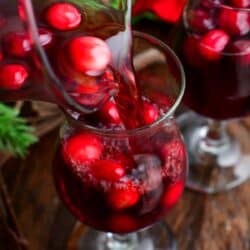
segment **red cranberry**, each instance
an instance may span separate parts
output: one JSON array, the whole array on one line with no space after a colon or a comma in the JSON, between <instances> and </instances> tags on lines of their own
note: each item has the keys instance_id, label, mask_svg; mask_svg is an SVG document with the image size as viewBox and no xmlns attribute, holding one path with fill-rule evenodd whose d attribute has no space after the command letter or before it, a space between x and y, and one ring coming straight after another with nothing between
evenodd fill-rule
<instances>
[{"instance_id":1,"label":"red cranberry","mask_svg":"<svg viewBox=\"0 0 250 250\"><path fill-rule=\"evenodd\" d=\"M91 167L91 172L95 178L108 181L115 182L122 178L124 175L125 177L125 169L122 165L115 161L107 159L103 159L105 160L99 160L94 162Z\"/></svg>"},{"instance_id":2,"label":"red cranberry","mask_svg":"<svg viewBox=\"0 0 250 250\"><path fill-rule=\"evenodd\" d=\"M110 62L111 58L111 53L108 46L104 41L100 39L95 37L86 36L83 36L72 39L69 45L69 54L71 61L76 69L77 70L87 74L94 75L100 74L107 67Z\"/></svg>"},{"instance_id":3,"label":"red cranberry","mask_svg":"<svg viewBox=\"0 0 250 250\"><path fill-rule=\"evenodd\" d=\"M230 45L228 49L229 49L229 52L234 54L233 57L237 59L237 63L238 62L242 65L246 65L244 66L250 65L250 40L238 40L236 41L235 41L231 44Z\"/></svg>"},{"instance_id":4,"label":"red cranberry","mask_svg":"<svg viewBox=\"0 0 250 250\"><path fill-rule=\"evenodd\" d=\"M101 119L108 123L121 124L122 121L121 120L118 109L116 103L112 100L110 100L106 102L100 111L100 113Z\"/></svg>"},{"instance_id":5,"label":"red cranberry","mask_svg":"<svg viewBox=\"0 0 250 250\"><path fill-rule=\"evenodd\" d=\"M27 55L27 54L31 49L31 43L29 38L27 34L25 33L15 33L14 32L7 34L3 39L3 46L5 51L9 54L13 56L19 57L23 57Z\"/></svg>"},{"instance_id":6,"label":"red cranberry","mask_svg":"<svg viewBox=\"0 0 250 250\"><path fill-rule=\"evenodd\" d=\"M20 33L12 32L6 35L3 39L3 46L5 51L10 55L18 57L24 57L31 51L32 47L32 43L28 34L24 33ZM40 29L39 30L39 36L40 42L42 46L48 46L52 43L53 37L53 35L49 30L42 28Z\"/></svg>"},{"instance_id":7,"label":"red cranberry","mask_svg":"<svg viewBox=\"0 0 250 250\"><path fill-rule=\"evenodd\" d=\"M77 167L77 165L87 164L91 162L92 161L99 159L103 151L103 146L99 138L93 134L89 133L80 133L74 135L70 137L63 143L62 148L62 154L65 161L73 167Z\"/></svg>"},{"instance_id":8,"label":"red cranberry","mask_svg":"<svg viewBox=\"0 0 250 250\"><path fill-rule=\"evenodd\" d=\"M201 9L196 9L198 10L190 11L189 14L189 24L191 28L198 32L203 33L208 31L214 28L215 27L214 20L210 13L206 11Z\"/></svg>"},{"instance_id":9,"label":"red cranberry","mask_svg":"<svg viewBox=\"0 0 250 250\"><path fill-rule=\"evenodd\" d=\"M159 117L159 111L156 105L155 105L151 103L147 100L144 100L143 103L143 112L144 122L147 124L151 124L155 122Z\"/></svg>"},{"instance_id":10,"label":"red cranberry","mask_svg":"<svg viewBox=\"0 0 250 250\"><path fill-rule=\"evenodd\" d=\"M54 28L63 31L70 30L78 27L81 22L82 19L80 11L73 5L69 3L62 3L58 2L60 3L55 3L49 7L46 11L45 16L46 20L50 26L51 25Z\"/></svg>"},{"instance_id":11,"label":"red cranberry","mask_svg":"<svg viewBox=\"0 0 250 250\"><path fill-rule=\"evenodd\" d=\"M181 195L184 189L184 184L183 180L181 180L168 187L165 192L162 198L162 205L168 208L170 208L174 206L180 198Z\"/></svg>"},{"instance_id":12,"label":"red cranberry","mask_svg":"<svg viewBox=\"0 0 250 250\"><path fill-rule=\"evenodd\" d=\"M130 233L137 230L139 226L137 223L137 221L130 216L124 213L118 213L120 214L115 214L111 216L108 220L109 226L109 231L116 233L122 233L120 234L126 233Z\"/></svg>"},{"instance_id":13,"label":"red cranberry","mask_svg":"<svg viewBox=\"0 0 250 250\"><path fill-rule=\"evenodd\" d=\"M210 31L204 35L201 39L199 43L199 51L203 58L204 58L209 61L213 61L218 60L222 57L222 52L227 45L230 39L229 35L225 32L224 31L219 29L215 29L215 30Z\"/></svg>"},{"instance_id":14,"label":"red cranberry","mask_svg":"<svg viewBox=\"0 0 250 250\"><path fill-rule=\"evenodd\" d=\"M248 8L246 7L250 6L250 0L230 0L230 2L232 5L233 6L240 8Z\"/></svg>"},{"instance_id":15,"label":"red cranberry","mask_svg":"<svg viewBox=\"0 0 250 250\"><path fill-rule=\"evenodd\" d=\"M219 26L225 31L231 35L236 36L244 35L248 33L250 30L250 13L246 11L223 8L220 13L219 15L218 22Z\"/></svg>"},{"instance_id":16,"label":"red cranberry","mask_svg":"<svg viewBox=\"0 0 250 250\"><path fill-rule=\"evenodd\" d=\"M22 65L18 64L7 64L0 67L0 87L9 90L17 90L23 87L28 76L29 75L26 67Z\"/></svg>"},{"instance_id":17,"label":"red cranberry","mask_svg":"<svg viewBox=\"0 0 250 250\"><path fill-rule=\"evenodd\" d=\"M124 183L122 184L127 186L124 188L115 188L109 191L107 195L107 201L110 207L115 210L120 210L128 208L134 206L138 201L140 197L138 190L134 187L132 183L128 182L127 184Z\"/></svg>"},{"instance_id":18,"label":"red cranberry","mask_svg":"<svg viewBox=\"0 0 250 250\"><path fill-rule=\"evenodd\" d=\"M196 68L201 68L204 64L204 60L199 53L197 53L200 40L201 39L197 36L188 36L185 40L183 46L183 51L184 57L188 65L189 65Z\"/></svg>"}]
</instances>

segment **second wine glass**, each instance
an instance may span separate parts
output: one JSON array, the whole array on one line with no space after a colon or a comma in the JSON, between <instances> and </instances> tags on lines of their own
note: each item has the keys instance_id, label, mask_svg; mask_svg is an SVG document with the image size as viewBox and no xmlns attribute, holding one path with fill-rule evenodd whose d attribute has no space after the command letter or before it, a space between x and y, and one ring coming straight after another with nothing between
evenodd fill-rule
<instances>
[{"instance_id":1,"label":"second wine glass","mask_svg":"<svg viewBox=\"0 0 250 250\"><path fill-rule=\"evenodd\" d=\"M183 102L194 112L185 113L179 117L179 123L183 132L188 150L190 163L190 170L187 185L197 191L208 193L215 193L228 190L237 186L248 179L250 174L249 167L249 160L250 152L244 149L237 139L226 130L227 120L243 117L250 114L250 87L249 83L250 69L250 7L247 1L201 0L190 0L186 7L179 24L171 35L171 44L183 61L187 79L187 87Z\"/></svg>"}]
</instances>

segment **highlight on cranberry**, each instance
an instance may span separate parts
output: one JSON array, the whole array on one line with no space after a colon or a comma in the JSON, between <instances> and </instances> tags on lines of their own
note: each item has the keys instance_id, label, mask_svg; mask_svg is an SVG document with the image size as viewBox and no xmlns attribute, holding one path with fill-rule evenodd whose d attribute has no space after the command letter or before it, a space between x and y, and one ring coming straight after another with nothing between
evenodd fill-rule
<instances>
[{"instance_id":1,"label":"highlight on cranberry","mask_svg":"<svg viewBox=\"0 0 250 250\"><path fill-rule=\"evenodd\" d=\"M0 88L3 88L7 90L18 90L20 89L24 86L29 75L27 68L23 65L19 64L5 64L0 67Z\"/></svg>"},{"instance_id":2,"label":"highlight on cranberry","mask_svg":"<svg viewBox=\"0 0 250 250\"><path fill-rule=\"evenodd\" d=\"M62 154L63 158L72 170L77 172L81 172L84 167L88 164L95 160L99 159L101 156L103 151L103 147L102 143L99 138L95 135L91 133L81 133L71 136L64 141L62 147Z\"/></svg>"},{"instance_id":3,"label":"highlight on cranberry","mask_svg":"<svg viewBox=\"0 0 250 250\"><path fill-rule=\"evenodd\" d=\"M82 17L80 11L77 7L69 3L60 2L52 4L46 11L45 14L45 18L48 24L54 28L58 30L63 31L71 30L77 28L80 24L82 20Z\"/></svg>"},{"instance_id":4,"label":"highlight on cranberry","mask_svg":"<svg viewBox=\"0 0 250 250\"><path fill-rule=\"evenodd\" d=\"M191 28L198 32L202 33L207 32L212 29L215 28L215 21L213 17L211 15L209 11L206 11L202 9L195 9L197 10L190 11L189 14L189 24Z\"/></svg>"},{"instance_id":5,"label":"highlight on cranberry","mask_svg":"<svg viewBox=\"0 0 250 250\"><path fill-rule=\"evenodd\" d=\"M250 12L248 11L231 9L227 8L222 8L218 18L218 23L219 27L229 34L233 36L239 36L246 35L250 30Z\"/></svg>"},{"instance_id":6,"label":"highlight on cranberry","mask_svg":"<svg viewBox=\"0 0 250 250\"><path fill-rule=\"evenodd\" d=\"M218 29L214 29L205 34L201 39L199 45L199 51L203 58L209 61L214 61L218 60L222 57L222 53L225 48L229 42L230 41L230 37L225 31Z\"/></svg>"},{"instance_id":7,"label":"highlight on cranberry","mask_svg":"<svg viewBox=\"0 0 250 250\"><path fill-rule=\"evenodd\" d=\"M231 5L239 8L245 8L250 7L250 0L230 0Z\"/></svg>"},{"instance_id":8,"label":"highlight on cranberry","mask_svg":"<svg viewBox=\"0 0 250 250\"><path fill-rule=\"evenodd\" d=\"M80 36L71 40L68 45L68 49L70 60L77 71L83 72L83 73L91 75L98 75L102 73L107 67L111 60L111 53L109 48L107 44L101 39L96 37L88 36Z\"/></svg>"}]
</instances>

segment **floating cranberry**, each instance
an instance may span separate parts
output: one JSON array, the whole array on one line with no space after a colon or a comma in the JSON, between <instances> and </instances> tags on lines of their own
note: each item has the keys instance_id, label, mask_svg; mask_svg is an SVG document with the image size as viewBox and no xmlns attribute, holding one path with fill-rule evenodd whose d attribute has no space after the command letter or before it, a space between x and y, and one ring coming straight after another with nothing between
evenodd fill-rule
<instances>
[{"instance_id":1,"label":"floating cranberry","mask_svg":"<svg viewBox=\"0 0 250 250\"><path fill-rule=\"evenodd\" d=\"M62 148L62 154L65 161L73 167L84 164L88 164L92 161L99 159L101 155L103 150L103 146L100 140L96 135L89 133L80 133L74 135L70 137L63 143Z\"/></svg>"},{"instance_id":2,"label":"floating cranberry","mask_svg":"<svg viewBox=\"0 0 250 250\"><path fill-rule=\"evenodd\" d=\"M215 26L214 20L210 13L207 11L201 9L197 9L189 12L189 24L191 28L192 29L198 32L203 33L208 31L214 28Z\"/></svg>"},{"instance_id":3,"label":"floating cranberry","mask_svg":"<svg viewBox=\"0 0 250 250\"><path fill-rule=\"evenodd\" d=\"M193 36L189 35L185 40L183 44L183 54L186 61L190 66L198 68L202 67L204 64L204 60L198 52L197 54L200 38L197 36Z\"/></svg>"},{"instance_id":4,"label":"floating cranberry","mask_svg":"<svg viewBox=\"0 0 250 250\"><path fill-rule=\"evenodd\" d=\"M201 39L199 43L199 51L203 58L209 61L214 61L218 60L222 57L222 53L224 49L227 45L230 39L229 35L225 32L223 30L217 29L213 29L215 30L210 31L204 35Z\"/></svg>"},{"instance_id":5,"label":"floating cranberry","mask_svg":"<svg viewBox=\"0 0 250 250\"><path fill-rule=\"evenodd\" d=\"M238 36L247 34L250 30L250 13L247 11L230 9L228 8L222 8L218 18L218 24L224 31L233 36Z\"/></svg>"},{"instance_id":6,"label":"floating cranberry","mask_svg":"<svg viewBox=\"0 0 250 250\"><path fill-rule=\"evenodd\" d=\"M9 55L19 57L25 57L31 51L32 47L32 43L28 34L26 33L20 33L12 32L7 34L7 35L3 37L3 45L4 49ZM42 28L40 29L39 30L39 37L40 43L41 45L46 47L48 46L52 43L53 39L53 34L49 30Z\"/></svg>"},{"instance_id":7,"label":"floating cranberry","mask_svg":"<svg viewBox=\"0 0 250 250\"><path fill-rule=\"evenodd\" d=\"M140 197L138 190L129 182L126 184L124 183L122 184L127 186L123 188L114 188L108 192L107 197L107 201L110 207L115 210L119 210L126 209L135 205L138 201Z\"/></svg>"},{"instance_id":8,"label":"floating cranberry","mask_svg":"<svg viewBox=\"0 0 250 250\"><path fill-rule=\"evenodd\" d=\"M230 0L230 2L232 5L233 6L240 8L248 8L246 7L250 6L250 0Z\"/></svg>"},{"instance_id":9,"label":"floating cranberry","mask_svg":"<svg viewBox=\"0 0 250 250\"><path fill-rule=\"evenodd\" d=\"M230 43L229 50L229 52L234 54L233 57L234 58L236 58L239 63L246 66L250 65L250 40L236 40L238 41L234 41L231 45Z\"/></svg>"},{"instance_id":10,"label":"floating cranberry","mask_svg":"<svg viewBox=\"0 0 250 250\"><path fill-rule=\"evenodd\" d=\"M174 206L180 198L181 195L184 189L184 181L182 180L175 183L168 187L163 195L162 200L162 205L168 208L170 208Z\"/></svg>"},{"instance_id":11,"label":"floating cranberry","mask_svg":"<svg viewBox=\"0 0 250 250\"><path fill-rule=\"evenodd\" d=\"M3 38L3 47L7 54L18 57L25 57L27 54L31 49L31 43L29 38L27 34L25 33L19 33L11 32L13 33L9 33L4 37Z\"/></svg>"},{"instance_id":12,"label":"floating cranberry","mask_svg":"<svg viewBox=\"0 0 250 250\"><path fill-rule=\"evenodd\" d=\"M82 20L81 14L79 10L73 5L69 3L55 3L49 7L46 11L45 16L46 20L50 26L51 25L54 28L63 31L70 30L78 27Z\"/></svg>"},{"instance_id":13,"label":"floating cranberry","mask_svg":"<svg viewBox=\"0 0 250 250\"><path fill-rule=\"evenodd\" d=\"M25 85L26 79L28 78L28 74L29 75L26 67L20 64L7 64L0 67L0 88L3 88L9 90L17 90L21 88Z\"/></svg>"},{"instance_id":14,"label":"floating cranberry","mask_svg":"<svg viewBox=\"0 0 250 250\"><path fill-rule=\"evenodd\" d=\"M106 43L102 40L98 38L89 36L82 36L73 39L69 44L69 53L70 59L76 69L81 72L91 75L96 75L101 73L107 67L110 62L111 58L111 53Z\"/></svg>"},{"instance_id":15,"label":"floating cranberry","mask_svg":"<svg viewBox=\"0 0 250 250\"><path fill-rule=\"evenodd\" d=\"M144 122L147 124L151 124L155 122L159 117L159 111L156 105L155 105L151 103L147 100L144 100L143 103L143 112Z\"/></svg>"},{"instance_id":16,"label":"floating cranberry","mask_svg":"<svg viewBox=\"0 0 250 250\"><path fill-rule=\"evenodd\" d=\"M107 159L103 159L105 160L99 160L94 162L91 166L91 172L94 177L100 180L104 180L112 182L115 182L122 178L125 174L125 169L122 165L115 161Z\"/></svg>"},{"instance_id":17,"label":"floating cranberry","mask_svg":"<svg viewBox=\"0 0 250 250\"><path fill-rule=\"evenodd\" d=\"M118 213L120 214L115 214L111 216L108 220L109 226L109 231L113 232L114 233L119 233L121 234L126 233L130 233L137 230L139 226L137 223L137 221L130 216L124 213L125 214Z\"/></svg>"},{"instance_id":18,"label":"floating cranberry","mask_svg":"<svg viewBox=\"0 0 250 250\"><path fill-rule=\"evenodd\" d=\"M121 120L118 109L116 103L112 100L110 100L106 102L100 111L100 113L101 119L108 123L121 124L122 121Z\"/></svg>"}]
</instances>

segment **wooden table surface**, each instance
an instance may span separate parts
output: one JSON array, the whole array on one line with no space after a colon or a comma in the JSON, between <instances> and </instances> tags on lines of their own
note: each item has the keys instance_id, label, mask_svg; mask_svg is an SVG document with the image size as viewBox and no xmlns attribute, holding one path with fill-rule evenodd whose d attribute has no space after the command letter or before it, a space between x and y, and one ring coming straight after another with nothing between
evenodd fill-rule
<instances>
[{"instance_id":1,"label":"wooden table surface","mask_svg":"<svg viewBox=\"0 0 250 250\"><path fill-rule=\"evenodd\" d=\"M28 243L27 249L32 250L76 250L71 248L73 240L70 237L76 224L75 220L64 207L58 198L55 191L51 174L51 163L53 156L53 149L58 137L58 127L41 138L40 142L32 147L28 156L24 160L16 159L10 159L3 167L4 179L13 204L14 212L22 234ZM179 250L250 250L250 181L247 181L239 187L229 192L216 195L209 195L199 194L186 189L181 199L177 205L166 218L166 222L170 225L175 234L178 241ZM233 122L231 125L231 131L241 138L243 147L250 152L250 117L243 122ZM15 235L2 224L0 219L0 250L22 250L15 243ZM149 25L143 25L152 30L154 35L159 35L159 29L150 28ZM163 25L161 28L161 35L165 36Z\"/></svg>"}]
</instances>

